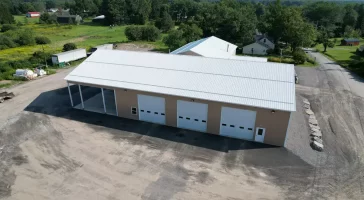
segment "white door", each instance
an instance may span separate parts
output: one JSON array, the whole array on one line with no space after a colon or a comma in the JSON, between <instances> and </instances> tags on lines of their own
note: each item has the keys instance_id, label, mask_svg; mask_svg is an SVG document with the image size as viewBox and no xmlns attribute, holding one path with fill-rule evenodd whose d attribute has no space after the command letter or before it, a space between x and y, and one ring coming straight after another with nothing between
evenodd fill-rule
<instances>
[{"instance_id":1,"label":"white door","mask_svg":"<svg viewBox=\"0 0 364 200\"><path fill-rule=\"evenodd\" d=\"M165 99L160 97L151 96L145 95L138 95L138 102L139 116L139 120L155 123L161 124L165 124Z\"/></svg>"},{"instance_id":2,"label":"white door","mask_svg":"<svg viewBox=\"0 0 364 200\"><path fill-rule=\"evenodd\" d=\"M179 100L177 102L177 127L187 129L204 132L208 131L207 130L207 120L208 106L207 104L191 102Z\"/></svg>"},{"instance_id":3,"label":"white door","mask_svg":"<svg viewBox=\"0 0 364 200\"><path fill-rule=\"evenodd\" d=\"M265 128L263 128L257 127L256 129L255 140L256 142L260 142L263 143L264 141L265 132Z\"/></svg>"},{"instance_id":4,"label":"white door","mask_svg":"<svg viewBox=\"0 0 364 200\"><path fill-rule=\"evenodd\" d=\"M220 135L228 136L230 137L248 140L253 140L254 136L254 131L256 116L256 112L254 111L239 109L226 107L222 107L221 115L220 130Z\"/></svg>"}]
</instances>

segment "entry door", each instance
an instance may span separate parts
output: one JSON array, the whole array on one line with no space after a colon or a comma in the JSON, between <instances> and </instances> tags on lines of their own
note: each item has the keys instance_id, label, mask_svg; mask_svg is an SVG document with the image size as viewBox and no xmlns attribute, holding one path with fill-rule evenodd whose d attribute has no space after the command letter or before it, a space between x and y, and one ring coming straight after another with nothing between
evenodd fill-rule
<instances>
[{"instance_id":1,"label":"entry door","mask_svg":"<svg viewBox=\"0 0 364 200\"><path fill-rule=\"evenodd\" d=\"M260 142L262 143L264 142L265 132L265 128L263 128L257 127L255 136L255 140L256 142Z\"/></svg>"},{"instance_id":2,"label":"entry door","mask_svg":"<svg viewBox=\"0 0 364 200\"><path fill-rule=\"evenodd\" d=\"M138 95L138 102L139 116L139 120L155 123L161 124L165 124L165 99L160 97L151 96L145 95Z\"/></svg>"},{"instance_id":3,"label":"entry door","mask_svg":"<svg viewBox=\"0 0 364 200\"><path fill-rule=\"evenodd\" d=\"M248 140L253 140L254 136L254 129L256 117L256 112L254 111L239 109L227 107L222 107L221 115L220 130L220 135L228 136L230 137Z\"/></svg>"},{"instance_id":4,"label":"entry door","mask_svg":"<svg viewBox=\"0 0 364 200\"><path fill-rule=\"evenodd\" d=\"M177 127L187 129L203 132L207 132L207 120L208 106L207 104L191 102L179 100L177 102Z\"/></svg>"}]
</instances>

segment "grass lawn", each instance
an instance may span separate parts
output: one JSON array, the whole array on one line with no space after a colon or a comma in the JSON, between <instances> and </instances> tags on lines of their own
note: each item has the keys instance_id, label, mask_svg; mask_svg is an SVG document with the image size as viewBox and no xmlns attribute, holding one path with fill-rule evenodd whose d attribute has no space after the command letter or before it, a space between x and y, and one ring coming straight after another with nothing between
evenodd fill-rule
<instances>
[{"instance_id":1,"label":"grass lawn","mask_svg":"<svg viewBox=\"0 0 364 200\"><path fill-rule=\"evenodd\" d=\"M76 44L78 48L84 48L89 49L94 46L109 43L119 43L128 42L124 32L126 27L127 26L117 26L112 29L106 26L95 25L90 22L86 22L85 24L79 25L57 25L35 24L31 24L25 25L25 27L33 30L35 34L41 36L45 36L51 39L52 43L48 45L39 45L18 47L4 50L0 50L0 60L6 61L11 60L17 60L24 59L31 56L35 51L43 51L43 47L46 52L52 53L56 53L61 52L64 44L71 42ZM145 42L141 41L137 43L144 43L153 45L156 49L156 50L161 49L161 52L167 48L161 40L154 42ZM16 17L20 19L20 16Z\"/></svg>"},{"instance_id":2,"label":"grass lawn","mask_svg":"<svg viewBox=\"0 0 364 200\"><path fill-rule=\"evenodd\" d=\"M354 53L356 52L356 51L359 46L340 46L341 40L343 38L337 38L337 41L334 48L327 48L327 52L323 52L324 48L322 44L317 45L315 48L327 56L331 58L337 62L341 65L345 67L347 67L351 60L359 60L362 58ZM361 38L361 44L363 44L364 42L363 38L362 40Z\"/></svg>"},{"instance_id":3,"label":"grass lawn","mask_svg":"<svg viewBox=\"0 0 364 200\"><path fill-rule=\"evenodd\" d=\"M26 16L24 15L14 15L14 18L16 22L20 22L24 24L34 24L39 22L39 18L26 18Z\"/></svg>"}]
</instances>

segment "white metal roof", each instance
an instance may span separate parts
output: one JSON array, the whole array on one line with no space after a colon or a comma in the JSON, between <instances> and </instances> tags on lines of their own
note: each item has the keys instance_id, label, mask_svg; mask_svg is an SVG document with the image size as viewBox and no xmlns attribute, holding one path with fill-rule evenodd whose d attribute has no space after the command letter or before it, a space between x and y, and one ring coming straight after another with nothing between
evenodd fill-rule
<instances>
[{"instance_id":1,"label":"white metal roof","mask_svg":"<svg viewBox=\"0 0 364 200\"><path fill-rule=\"evenodd\" d=\"M56 54L51 55L53 56L57 56L61 55L68 54L76 52L80 52L81 51L86 52L86 49L73 49L75 50L65 51L67 52L63 52Z\"/></svg>"},{"instance_id":2,"label":"white metal roof","mask_svg":"<svg viewBox=\"0 0 364 200\"><path fill-rule=\"evenodd\" d=\"M201 39L187 44L183 46L172 52L170 53L173 54L182 54L190 51L204 57L217 58L228 59L232 59L252 61L263 62L267 62L267 58L256 57L246 56L237 56L235 55L237 46L233 44L216 37L212 36L210 37ZM230 49L228 53L227 49Z\"/></svg>"},{"instance_id":3,"label":"white metal roof","mask_svg":"<svg viewBox=\"0 0 364 200\"><path fill-rule=\"evenodd\" d=\"M287 64L244 61L240 60L220 59L193 56L175 55L144 52L138 52L111 50L99 50L94 53L67 76L65 80L73 82L86 83L105 86L135 90L200 99L279 110L290 111L295 111L295 97L294 66Z\"/></svg>"}]
</instances>

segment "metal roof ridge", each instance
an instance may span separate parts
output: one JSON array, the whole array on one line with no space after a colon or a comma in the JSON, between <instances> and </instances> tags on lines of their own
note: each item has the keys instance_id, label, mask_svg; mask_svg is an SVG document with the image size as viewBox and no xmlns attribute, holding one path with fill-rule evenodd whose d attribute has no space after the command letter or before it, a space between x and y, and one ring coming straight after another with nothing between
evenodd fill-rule
<instances>
[{"instance_id":1,"label":"metal roof ridge","mask_svg":"<svg viewBox=\"0 0 364 200\"><path fill-rule=\"evenodd\" d=\"M203 74L220 76L231 77L235 77L242 78L259 80L266 81L270 81L288 83L294 83L293 79L292 77L292 81L286 81L270 79L258 78L246 76L238 76L222 74L210 73L201 72L197 71L193 71L177 69L163 68L154 67L144 66L135 65L123 64L109 63L101 62L89 61L85 61L85 62L102 64L111 65L112 65L131 66L136 67L154 69L166 70L171 71L188 72L198 74Z\"/></svg>"}]
</instances>

